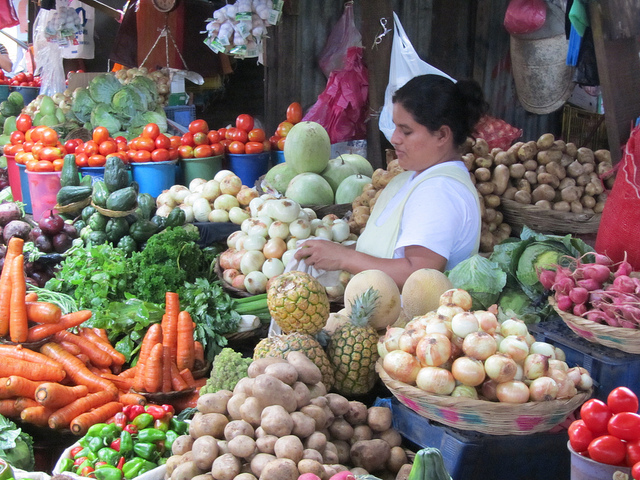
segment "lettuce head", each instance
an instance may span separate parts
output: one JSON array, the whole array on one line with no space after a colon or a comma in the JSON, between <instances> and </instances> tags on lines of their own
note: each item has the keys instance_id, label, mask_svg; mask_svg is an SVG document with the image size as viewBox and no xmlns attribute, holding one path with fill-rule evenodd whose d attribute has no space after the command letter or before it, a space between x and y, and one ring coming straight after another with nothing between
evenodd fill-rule
<instances>
[{"instance_id":1,"label":"lettuce head","mask_svg":"<svg viewBox=\"0 0 640 480\"><path fill-rule=\"evenodd\" d=\"M0 414L0 457L6 461L13 467L28 471L32 471L35 465L35 461L33 449L33 441L30 435L24 432L14 423Z\"/></svg>"}]
</instances>

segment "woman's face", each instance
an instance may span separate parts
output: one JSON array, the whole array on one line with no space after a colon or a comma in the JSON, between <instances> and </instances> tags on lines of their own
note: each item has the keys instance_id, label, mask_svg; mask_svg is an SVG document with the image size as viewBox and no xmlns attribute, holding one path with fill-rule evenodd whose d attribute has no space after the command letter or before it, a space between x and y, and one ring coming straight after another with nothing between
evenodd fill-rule
<instances>
[{"instance_id":1,"label":"woman's face","mask_svg":"<svg viewBox=\"0 0 640 480\"><path fill-rule=\"evenodd\" d=\"M395 125L395 129L391 139L391 143L394 147L398 158L399 165L406 170L408 170L420 172L441 161L441 156L440 151L442 143L442 139L439 132L432 132L423 125L415 121L412 114L405 109L402 104L397 102L393 104L393 121Z\"/></svg>"}]
</instances>

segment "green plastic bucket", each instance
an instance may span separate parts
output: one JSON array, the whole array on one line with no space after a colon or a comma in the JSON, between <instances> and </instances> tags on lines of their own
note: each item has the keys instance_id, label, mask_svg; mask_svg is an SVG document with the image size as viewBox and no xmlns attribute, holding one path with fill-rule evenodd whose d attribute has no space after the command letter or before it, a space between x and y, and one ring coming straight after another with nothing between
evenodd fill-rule
<instances>
[{"instance_id":1,"label":"green plastic bucket","mask_svg":"<svg viewBox=\"0 0 640 480\"><path fill-rule=\"evenodd\" d=\"M10 93L10 86L8 85L0 85L0 101L3 101L7 99Z\"/></svg>"},{"instance_id":2,"label":"green plastic bucket","mask_svg":"<svg viewBox=\"0 0 640 480\"><path fill-rule=\"evenodd\" d=\"M192 180L196 178L201 178L205 180L211 180L222 168L223 155L218 156L197 158L180 159L180 163L182 168L183 185L189 185Z\"/></svg>"}]
</instances>

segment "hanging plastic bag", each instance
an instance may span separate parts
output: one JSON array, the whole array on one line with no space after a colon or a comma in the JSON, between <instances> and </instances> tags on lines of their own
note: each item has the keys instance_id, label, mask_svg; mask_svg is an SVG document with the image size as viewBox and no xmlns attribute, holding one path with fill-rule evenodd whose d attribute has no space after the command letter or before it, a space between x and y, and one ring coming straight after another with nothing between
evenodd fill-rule
<instances>
[{"instance_id":1,"label":"hanging plastic bag","mask_svg":"<svg viewBox=\"0 0 640 480\"><path fill-rule=\"evenodd\" d=\"M504 26L508 33L512 35L518 35L525 34L537 31L545 24L547 7L544 0L511 0L506 11L504 21Z\"/></svg>"},{"instance_id":2,"label":"hanging plastic bag","mask_svg":"<svg viewBox=\"0 0 640 480\"><path fill-rule=\"evenodd\" d=\"M46 31L46 26L51 20L55 14L55 10L40 9L35 19L33 28L34 36L34 48L36 69L35 74L41 76L41 82L40 93L50 96L59 92L63 92L66 88L66 81L60 47L56 41L48 41Z\"/></svg>"},{"instance_id":3,"label":"hanging plastic bag","mask_svg":"<svg viewBox=\"0 0 640 480\"><path fill-rule=\"evenodd\" d=\"M320 55L319 61L319 65L325 76L329 77L332 71L341 70L344 66L347 52L350 47L362 47L362 40L361 35L355 25L353 10L353 2L345 4L343 14L333 28L327 39L327 43Z\"/></svg>"},{"instance_id":4,"label":"hanging plastic bag","mask_svg":"<svg viewBox=\"0 0 640 480\"><path fill-rule=\"evenodd\" d=\"M66 45L61 45L63 58L72 59L78 58L87 59L93 59L95 50L94 32L95 14L95 9L77 0L73 0L68 3L68 8L73 9L80 20L81 24L79 29L75 31L73 36Z\"/></svg>"},{"instance_id":5,"label":"hanging plastic bag","mask_svg":"<svg viewBox=\"0 0 640 480\"><path fill-rule=\"evenodd\" d=\"M303 121L313 121L322 125L328 133L332 144L346 141L366 138L366 122L368 110L368 81L367 70L362 61L363 47L350 47L347 52L344 68L331 73L325 89L319 96L317 101L304 116Z\"/></svg>"},{"instance_id":6,"label":"hanging plastic bag","mask_svg":"<svg viewBox=\"0 0 640 480\"><path fill-rule=\"evenodd\" d=\"M389 141L395 129L392 117L393 104L392 99L393 95L397 89L401 87L414 77L425 74L434 74L441 75L455 82L453 78L421 59L415 50L411 42L407 36L395 12L394 13L394 33L391 54L389 76L389 81L385 93L385 102L379 118L379 128Z\"/></svg>"}]
</instances>

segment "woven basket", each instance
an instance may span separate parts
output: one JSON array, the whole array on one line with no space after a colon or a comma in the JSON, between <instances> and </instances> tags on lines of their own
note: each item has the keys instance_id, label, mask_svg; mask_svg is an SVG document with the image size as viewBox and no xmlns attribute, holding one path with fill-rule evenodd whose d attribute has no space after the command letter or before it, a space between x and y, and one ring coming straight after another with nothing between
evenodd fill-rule
<instances>
[{"instance_id":1,"label":"woven basket","mask_svg":"<svg viewBox=\"0 0 640 480\"><path fill-rule=\"evenodd\" d=\"M548 302L571 330L581 337L590 342L617 349L632 354L640 354L640 329L633 329L621 327L615 327L595 322L591 320L568 313L563 311L558 308L554 296L549 296Z\"/></svg>"},{"instance_id":2,"label":"woven basket","mask_svg":"<svg viewBox=\"0 0 640 480\"><path fill-rule=\"evenodd\" d=\"M523 225L529 227L537 232L549 234L590 234L597 233L601 218L601 214L589 213L578 213L564 212L542 209L533 205L526 205L505 198L501 198L501 209L505 222L515 229L522 229Z\"/></svg>"},{"instance_id":3,"label":"woven basket","mask_svg":"<svg viewBox=\"0 0 640 480\"><path fill-rule=\"evenodd\" d=\"M98 206L91 200L91 205L100 213L105 216L113 218L124 217L129 215L135 213L136 208L126 211L117 211L111 210Z\"/></svg>"},{"instance_id":4,"label":"woven basket","mask_svg":"<svg viewBox=\"0 0 640 480\"><path fill-rule=\"evenodd\" d=\"M248 297L253 295L245 290L238 289L223 280L223 273L220 263L219 258L217 258L214 267L214 271L220 282L223 289L232 296L239 297Z\"/></svg>"},{"instance_id":5,"label":"woven basket","mask_svg":"<svg viewBox=\"0 0 640 480\"><path fill-rule=\"evenodd\" d=\"M61 206L58 204L53 208L60 213L71 213L80 211L91 203L91 199L89 196L87 199L77 202L71 203L67 205Z\"/></svg>"},{"instance_id":6,"label":"woven basket","mask_svg":"<svg viewBox=\"0 0 640 480\"><path fill-rule=\"evenodd\" d=\"M454 428L495 435L524 435L548 431L566 419L569 414L582 405L591 395L591 391L581 392L569 399L540 402L528 402L521 405L430 394L418 388L393 379L384 370L381 359L377 361L376 369L381 379L397 399L407 407L424 417Z\"/></svg>"}]
</instances>

